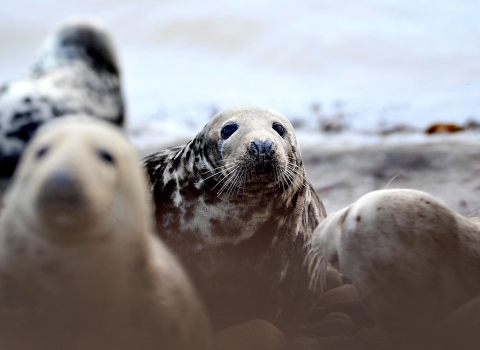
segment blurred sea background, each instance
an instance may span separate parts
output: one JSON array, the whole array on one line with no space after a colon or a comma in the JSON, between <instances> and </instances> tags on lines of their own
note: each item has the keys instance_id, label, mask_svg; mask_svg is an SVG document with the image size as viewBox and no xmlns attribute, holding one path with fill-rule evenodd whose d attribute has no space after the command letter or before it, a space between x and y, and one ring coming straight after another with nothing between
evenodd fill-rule
<instances>
[{"instance_id":1,"label":"blurred sea background","mask_svg":"<svg viewBox=\"0 0 480 350\"><path fill-rule=\"evenodd\" d=\"M475 0L341 0L337 1L307 0L262 1L242 0L223 1L155 0L77 0L71 1L49 0L2 0L0 12L0 82L25 77L45 36L67 17L73 15L92 15L104 21L113 34L121 59L130 130L135 134L142 134L141 129L150 130L140 142L149 143L149 136L164 137L166 142L193 136L216 111L240 105L257 105L273 108L286 115L302 133L318 134L321 123L330 118L338 118L352 131L369 131L402 125L423 129L433 122L460 122L480 116L480 2Z\"/></svg>"},{"instance_id":2,"label":"blurred sea background","mask_svg":"<svg viewBox=\"0 0 480 350\"><path fill-rule=\"evenodd\" d=\"M480 121L480 0L263 0L198 1L186 0L75 0L71 1L49 0L0 0L0 83L25 77L45 37L70 15L95 16L105 23L113 35L121 62L128 117L128 134L143 155L192 138L215 113L225 108L247 105L257 105L275 109L288 117L295 126L310 179L321 196L330 212L350 203L369 191L389 187L405 187L422 189L438 196L463 214L480 209L480 178L480 148L477 144L478 132L472 131L451 135L425 135L424 130L434 122L449 122L464 125L468 120Z\"/></svg>"}]
</instances>

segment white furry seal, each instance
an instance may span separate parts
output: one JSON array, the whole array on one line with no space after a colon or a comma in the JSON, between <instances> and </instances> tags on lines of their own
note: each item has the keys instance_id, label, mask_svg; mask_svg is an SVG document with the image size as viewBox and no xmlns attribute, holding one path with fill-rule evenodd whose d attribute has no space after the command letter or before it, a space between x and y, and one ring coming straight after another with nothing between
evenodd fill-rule
<instances>
[{"instance_id":1,"label":"white furry seal","mask_svg":"<svg viewBox=\"0 0 480 350\"><path fill-rule=\"evenodd\" d=\"M369 313L374 319L378 327L388 338L393 346L400 349L425 348L421 343L421 339L429 329L459 306L480 294L480 220L461 216L434 197L421 191L396 189L377 191L367 194L350 206L328 216L315 231L312 244L313 250L319 264L317 273L322 274L327 262L337 266L340 272L353 280Z\"/></svg>"},{"instance_id":2,"label":"white furry seal","mask_svg":"<svg viewBox=\"0 0 480 350\"><path fill-rule=\"evenodd\" d=\"M307 317L318 296L318 291L309 288L309 276L304 263L313 230L325 216L323 204L306 178L301 156L293 127L285 117L277 112L254 107L224 110L213 117L196 137L185 145L171 148L149 156L143 162L150 176L156 211L157 226L163 240L178 254L207 304L215 329L258 318L270 321L285 331L291 330Z\"/></svg>"},{"instance_id":3,"label":"white furry seal","mask_svg":"<svg viewBox=\"0 0 480 350\"><path fill-rule=\"evenodd\" d=\"M12 174L20 155L28 141L39 126L48 120L68 114L81 113L107 120L122 126L124 119L124 107L121 87L119 66L111 39L104 26L94 20L73 19L66 22L48 38L40 52L39 61L34 65L30 78L4 85L0 89L0 177L9 178Z\"/></svg>"},{"instance_id":4,"label":"white furry seal","mask_svg":"<svg viewBox=\"0 0 480 350\"><path fill-rule=\"evenodd\" d=\"M104 122L91 119L64 118L46 126L38 132L25 151L6 198L6 204L0 220L0 348L23 350L95 349L100 350L209 349L211 336L206 313L179 264L153 233L151 228L147 180L139 165L135 153L122 134Z\"/></svg>"}]
</instances>

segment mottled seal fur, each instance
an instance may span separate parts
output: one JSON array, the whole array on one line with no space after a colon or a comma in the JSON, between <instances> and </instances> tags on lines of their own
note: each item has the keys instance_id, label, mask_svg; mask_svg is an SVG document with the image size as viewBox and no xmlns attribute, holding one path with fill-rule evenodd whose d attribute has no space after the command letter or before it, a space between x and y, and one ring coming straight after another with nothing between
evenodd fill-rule
<instances>
[{"instance_id":1,"label":"mottled seal fur","mask_svg":"<svg viewBox=\"0 0 480 350\"><path fill-rule=\"evenodd\" d=\"M89 118L73 118L67 117L43 126L26 149L6 197L4 210L0 219L0 348L22 350L76 350L203 349L210 349L211 336L206 312L179 263L153 233L150 212L147 179L133 150L123 135L107 123Z\"/></svg>"},{"instance_id":2,"label":"mottled seal fur","mask_svg":"<svg viewBox=\"0 0 480 350\"><path fill-rule=\"evenodd\" d=\"M467 218L456 213L435 197L421 191L397 189L371 192L350 206L328 216L314 233L312 248L317 260L317 272L322 275L327 263L331 263L354 282L369 314L374 319L378 329L383 333L394 347L400 349L426 349L421 339L432 327L460 306L480 294L480 220L476 218Z\"/></svg>"},{"instance_id":3,"label":"mottled seal fur","mask_svg":"<svg viewBox=\"0 0 480 350\"><path fill-rule=\"evenodd\" d=\"M10 178L26 144L40 125L49 120L72 113L81 113L107 120L122 126L124 119L124 104L121 90L120 69L110 35L102 25L91 19L73 19L67 21L47 39L33 68L29 77L23 80L10 83L0 87L0 178Z\"/></svg>"},{"instance_id":4,"label":"mottled seal fur","mask_svg":"<svg viewBox=\"0 0 480 350\"><path fill-rule=\"evenodd\" d=\"M147 157L143 162L150 176L157 226L162 238L177 254L186 267L207 304L215 329L257 318L268 320L284 331L291 330L304 320L318 296L318 291L309 287L309 278L304 263L313 230L325 216L324 206L306 177L299 148L293 127L285 117L276 111L254 107L228 109L215 115L193 140L184 145L170 148Z\"/></svg>"}]
</instances>

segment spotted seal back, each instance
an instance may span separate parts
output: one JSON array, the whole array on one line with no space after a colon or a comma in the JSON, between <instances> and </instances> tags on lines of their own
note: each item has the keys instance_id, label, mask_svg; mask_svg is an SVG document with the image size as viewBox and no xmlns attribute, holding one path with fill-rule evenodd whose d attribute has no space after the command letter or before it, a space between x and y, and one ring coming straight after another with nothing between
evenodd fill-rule
<instances>
[{"instance_id":1,"label":"spotted seal back","mask_svg":"<svg viewBox=\"0 0 480 350\"><path fill-rule=\"evenodd\" d=\"M306 178L299 147L293 127L285 117L277 112L256 107L228 109L215 115L195 138L185 145L170 148L147 157L143 161L150 177L157 224L161 237L179 256L206 302L216 329L256 318L261 318L272 322L285 331L290 330L304 320L318 296L318 291L309 287L310 278L304 265L312 232L325 215L323 204Z\"/></svg>"},{"instance_id":2,"label":"spotted seal back","mask_svg":"<svg viewBox=\"0 0 480 350\"><path fill-rule=\"evenodd\" d=\"M47 121L67 114L80 113L104 119L118 125L124 125L124 104L121 90L120 69L110 35L101 23L92 19L72 19L67 21L46 40L40 52L39 59L34 65L30 76L26 79L6 84L0 88L0 178L9 178L12 174L25 145L39 126Z\"/></svg>"}]
</instances>

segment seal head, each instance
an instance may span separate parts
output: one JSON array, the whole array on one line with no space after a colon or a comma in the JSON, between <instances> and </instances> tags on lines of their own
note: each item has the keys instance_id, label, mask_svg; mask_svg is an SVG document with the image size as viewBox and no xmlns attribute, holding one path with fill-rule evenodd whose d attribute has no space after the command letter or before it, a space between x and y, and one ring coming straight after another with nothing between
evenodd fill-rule
<instances>
[{"instance_id":1,"label":"seal head","mask_svg":"<svg viewBox=\"0 0 480 350\"><path fill-rule=\"evenodd\" d=\"M249 109L241 110L230 109L212 119L194 141L194 153L199 155L198 163L201 167L200 177L205 181L213 177L218 184L218 190L217 195L225 191L232 195L252 191L258 194L259 189L263 192L271 190L277 191L282 187L282 191L291 186L299 188L303 182L303 172L301 158L297 144L296 136L290 123L284 116L274 111L256 110Z\"/></svg>"}]
</instances>

